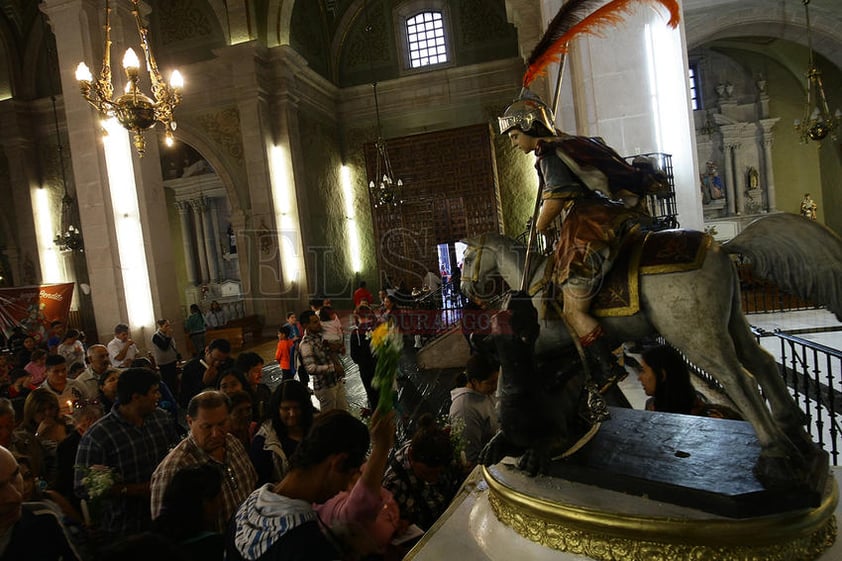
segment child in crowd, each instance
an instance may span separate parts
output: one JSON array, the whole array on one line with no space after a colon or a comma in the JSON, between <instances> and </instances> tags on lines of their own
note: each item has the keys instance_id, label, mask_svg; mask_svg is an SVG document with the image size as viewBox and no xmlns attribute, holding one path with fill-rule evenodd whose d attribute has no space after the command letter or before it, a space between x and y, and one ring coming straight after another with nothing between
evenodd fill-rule
<instances>
[{"instance_id":1,"label":"child in crowd","mask_svg":"<svg viewBox=\"0 0 842 561\"><path fill-rule=\"evenodd\" d=\"M344 336L344 331L338 315L329 305L325 305L318 312L322 327L322 334L323 340L327 342L333 351L341 354L345 354Z\"/></svg>"},{"instance_id":2,"label":"child in crowd","mask_svg":"<svg viewBox=\"0 0 842 561\"><path fill-rule=\"evenodd\" d=\"M57 346L57 353L65 358L68 368L71 369L75 363L85 365L85 353L83 345L79 340L79 330L71 329L64 334L62 342Z\"/></svg>"},{"instance_id":3,"label":"child in crowd","mask_svg":"<svg viewBox=\"0 0 842 561\"><path fill-rule=\"evenodd\" d=\"M30 376L30 388L34 388L40 385L46 377L46 364L47 352L42 349L35 349L32 353L29 363L26 364L24 368Z\"/></svg>"},{"instance_id":4,"label":"child in crowd","mask_svg":"<svg viewBox=\"0 0 842 561\"><path fill-rule=\"evenodd\" d=\"M293 379L294 375L291 362L292 350L295 343L292 336L292 328L287 324L279 327L277 335L278 341L275 357L282 372L282 380L288 380Z\"/></svg>"}]
</instances>

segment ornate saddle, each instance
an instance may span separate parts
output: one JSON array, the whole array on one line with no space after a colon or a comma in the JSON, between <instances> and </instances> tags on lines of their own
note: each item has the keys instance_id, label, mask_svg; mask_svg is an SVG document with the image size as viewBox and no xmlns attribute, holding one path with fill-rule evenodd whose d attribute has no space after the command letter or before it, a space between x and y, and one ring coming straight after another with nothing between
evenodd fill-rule
<instances>
[{"instance_id":1,"label":"ornate saddle","mask_svg":"<svg viewBox=\"0 0 842 561\"><path fill-rule=\"evenodd\" d=\"M643 233L635 233L629 236L611 270L603 280L603 284L591 305L591 313L598 317L615 317L632 315L640 311L639 290L639 279L641 275L661 274L693 270L701 267L712 241L711 235L699 231L678 229Z\"/></svg>"}]
</instances>

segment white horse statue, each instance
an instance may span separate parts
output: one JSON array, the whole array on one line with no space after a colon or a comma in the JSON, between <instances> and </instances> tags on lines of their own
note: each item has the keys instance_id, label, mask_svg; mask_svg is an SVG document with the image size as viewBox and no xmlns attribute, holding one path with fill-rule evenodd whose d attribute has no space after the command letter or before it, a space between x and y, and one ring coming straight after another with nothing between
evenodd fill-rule
<instances>
[{"instance_id":1,"label":"white horse statue","mask_svg":"<svg viewBox=\"0 0 842 561\"><path fill-rule=\"evenodd\" d=\"M700 267L692 270L658 274L644 274L639 277L640 311L627 317L605 317L599 319L606 331L623 341L634 341L646 336L660 334L693 364L706 371L719 382L744 418L752 424L762 449L757 471L764 472L764 464L783 462L802 463L818 452L804 428L805 416L791 397L780 375L774 358L760 347L741 310L739 280L729 253L741 253L751 260L756 274L770 279L784 289L825 306L842 320L842 240L829 229L795 215L777 214L756 221L729 243L722 245L712 242ZM469 246L465 253L461 289L469 297L480 296L486 281L495 272L511 287L521 286L526 250L512 240L497 234L487 234L464 241ZM545 319L540 321L540 334L535 345L535 354L541 355L573 343L561 320ZM535 309L542 310L544 294L538 287L551 260L534 254L528 284Z\"/></svg>"}]
</instances>

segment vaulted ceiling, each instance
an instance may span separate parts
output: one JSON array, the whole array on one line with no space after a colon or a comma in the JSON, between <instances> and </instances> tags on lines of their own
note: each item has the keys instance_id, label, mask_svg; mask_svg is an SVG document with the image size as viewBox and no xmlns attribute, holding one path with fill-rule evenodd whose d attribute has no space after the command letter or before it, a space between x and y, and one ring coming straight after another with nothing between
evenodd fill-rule
<instances>
[{"instance_id":1,"label":"vaulted ceiling","mask_svg":"<svg viewBox=\"0 0 842 561\"><path fill-rule=\"evenodd\" d=\"M377 79L388 78L393 64L389 42L395 40L387 19L391 9L404 4L406 0L242 0L238 2L221 0L145 0L152 9L152 41L173 41L177 55L188 60L212 55L212 49L234 42L257 40L267 45L290 44L304 56L313 68L339 85L365 82L353 66L364 59L368 67L365 80L370 78L372 57L379 54L373 64ZM775 41L807 45L803 0L683 0L687 47L692 48L715 42L737 44L749 50L775 50ZM12 94L22 100L47 96L58 82L52 77L42 18L35 0L0 0L0 100ZM810 7L814 50L842 70L842 3L837 0L811 0ZM495 3L484 0L450 0L448 4L453 12L472 14L492 20L501 16L487 13ZM540 0L504 0L509 20L518 25L525 11L547 3ZM130 0L110 0L114 4Z\"/></svg>"}]
</instances>

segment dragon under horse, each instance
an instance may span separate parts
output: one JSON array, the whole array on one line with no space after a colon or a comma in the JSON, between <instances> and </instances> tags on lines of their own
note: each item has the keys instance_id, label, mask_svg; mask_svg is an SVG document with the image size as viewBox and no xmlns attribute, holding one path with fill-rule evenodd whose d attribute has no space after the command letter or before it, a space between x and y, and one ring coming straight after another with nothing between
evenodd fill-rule
<instances>
[{"instance_id":1,"label":"dragon under horse","mask_svg":"<svg viewBox=\"0 0 842 561\"><path fill-rule=\"evenodd\" d=\"M753 426L762 450L754 472L767 488L809 479L822 454L804 428L806 417L793 400L779 374L775 359L759 346L741 310L739 279L729 254L741 254L750 260L757 275L771 280L786 291L824 306L842 320L842 239L828 228L794 215L777 214L756 221L730 242L720 245L708 239L710 245L697 267L656 274L643 274L638 277L639 311L631 315L602 317L600 321L606 330L625 342L660 334L693 364L710 374L720 383L741 414ZM539 318L536 311L544 306L544 291L534 289L542 284L548 259L535 255L529 276L528 309L521 303L513 315L514 324L495 336L511 358L503 360L500 439L496 442L497 450L486 454L484 463L495 463L506 450L500 441L512 444L519 451L537 451L542 459L553 455L552 447L568 437L569 421L575 414L569 392L576 391L575 383L560 375L547 374L548 357L574 344L561 319ZM468 296L478 296L490 275L499 274L511 287L520 285L526 250L509 239L494 233L466 240L461 290ZM544 380L555 380L556 393L544 390L540 401L525 408L522 400L524 388L535 382L526 379L537 372ZM556 425L535 433L531 419L549 420ZM546 409L562 404L569 409L564 419ZM557 381L563 379L572 386L565 390ZM559 402L553 405L546 396L558 396Z\"/></svg>"}]
</instances>

